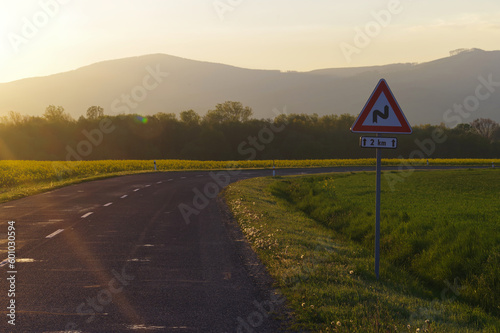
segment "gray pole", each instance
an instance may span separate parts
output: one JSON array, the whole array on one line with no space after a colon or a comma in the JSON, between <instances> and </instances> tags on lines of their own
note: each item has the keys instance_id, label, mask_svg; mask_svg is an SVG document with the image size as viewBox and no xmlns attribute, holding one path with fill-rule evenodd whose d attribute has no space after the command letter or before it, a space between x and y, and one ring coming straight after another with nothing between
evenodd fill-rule
<instances>
[{"instance_id":1,"label":"gray pole","mask_svg":"<svg viewBox=\"0 0 500 333\"><path fill-rule=\"evenodd\" d=\"M375 237L375 274L378 281L379 278L379 270L380 248L380 217L381 195L381 149L376 147L376 160L377 158L376 167L376 214ZM376 135L379 137L379 134Z\"/></svg>"}]
</instances>

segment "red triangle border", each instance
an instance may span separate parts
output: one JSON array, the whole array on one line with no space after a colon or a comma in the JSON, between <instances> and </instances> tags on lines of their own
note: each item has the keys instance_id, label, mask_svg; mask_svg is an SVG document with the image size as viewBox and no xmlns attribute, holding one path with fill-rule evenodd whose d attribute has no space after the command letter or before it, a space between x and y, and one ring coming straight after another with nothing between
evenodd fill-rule
<instances>
[{"instance_id":1,"label":"red triangle border","mask_svg":"<svg viewBox=\"0 0 500 333\"><path fill-rule=\"evenodd\" d=\"M412 129L397 102L385 79L381 79L378 83L364 107L350 130L354 133L380 133L403 134L412 134ZM368 116L375 103L376 103L382 92L384 93L395 114L400 122L401 126L367 126L362 125L365 120Z\"/></svg>"}]
</instances>

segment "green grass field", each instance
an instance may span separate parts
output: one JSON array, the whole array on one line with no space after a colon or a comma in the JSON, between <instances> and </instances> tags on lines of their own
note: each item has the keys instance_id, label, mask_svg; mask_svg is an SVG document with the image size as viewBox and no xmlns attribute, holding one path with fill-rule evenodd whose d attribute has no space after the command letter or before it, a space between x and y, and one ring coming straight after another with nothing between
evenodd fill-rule
<instances>
[{"instance_id":1,"label":"green grass field","mask_svg":"<svg viewBox=\"0 0 500 333\"><path fill-rule=\"evenodd\" d=\"M252 179L231 185L225 193L229 205L247 237L288 300L296 321L293 328L324 332L418 332L500 332L500 170L467 170L414 172L392 187L386 182L397 174L385 173L382 180L381 254L380 282L375 279L373 261L375 206L375 173L337 174L297 177Z\"/></svg>"}]
</instances>

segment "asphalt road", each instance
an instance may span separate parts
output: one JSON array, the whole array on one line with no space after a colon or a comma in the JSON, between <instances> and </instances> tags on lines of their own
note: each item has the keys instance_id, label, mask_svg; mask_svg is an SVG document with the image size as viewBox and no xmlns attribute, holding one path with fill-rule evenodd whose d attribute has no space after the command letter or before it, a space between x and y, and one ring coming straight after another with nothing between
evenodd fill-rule
<instances>
[{"instance_id":1,"label":"asphalt road","mask_svg":"<svg viewBox=\"0 0 500 333\"><path fill-rule=\"evenodd\" d=\"M234 224L230 220L215 197L223 186L236 180L272 174L270 170L245 170L229 176L227 172L161 172L126 176L84 183L13 201L0 205L0 261L7 257L7 233L9 221L14 221L17 262L13 268L4 260L0 265L0 301L2 317L0 323L0 332L276 332L281 324L268 313L273 309L282 309L283 299L272 291L269 279L262 272ZM279 175L362 170L374 170L373 166L358 168L291 169L277 171ZM11 309L7 309L11 300L15 300L15 326L9 324ZM6 279L13 276L15 281Z\"/></svg>"}]
</instances>

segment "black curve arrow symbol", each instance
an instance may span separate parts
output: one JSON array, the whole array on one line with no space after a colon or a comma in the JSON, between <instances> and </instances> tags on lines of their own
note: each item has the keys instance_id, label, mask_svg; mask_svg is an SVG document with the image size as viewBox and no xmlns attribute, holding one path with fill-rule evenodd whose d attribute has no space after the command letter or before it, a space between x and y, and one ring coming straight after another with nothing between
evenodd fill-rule
<instances>
[{"instance_id":1,"label":"black curve arrow symbol","mask_svg":"<svg viewBox=\"0 0 500 333\"><path fill-rule=\"evenodd\" d=\"M384 108L384 112L383 113L379 110L374 110L373 115L373 123L377 123L377 117L379 117L385 120L386 119L389 117L389 107L387 104Z\"/></svg>"}]
</instances>

